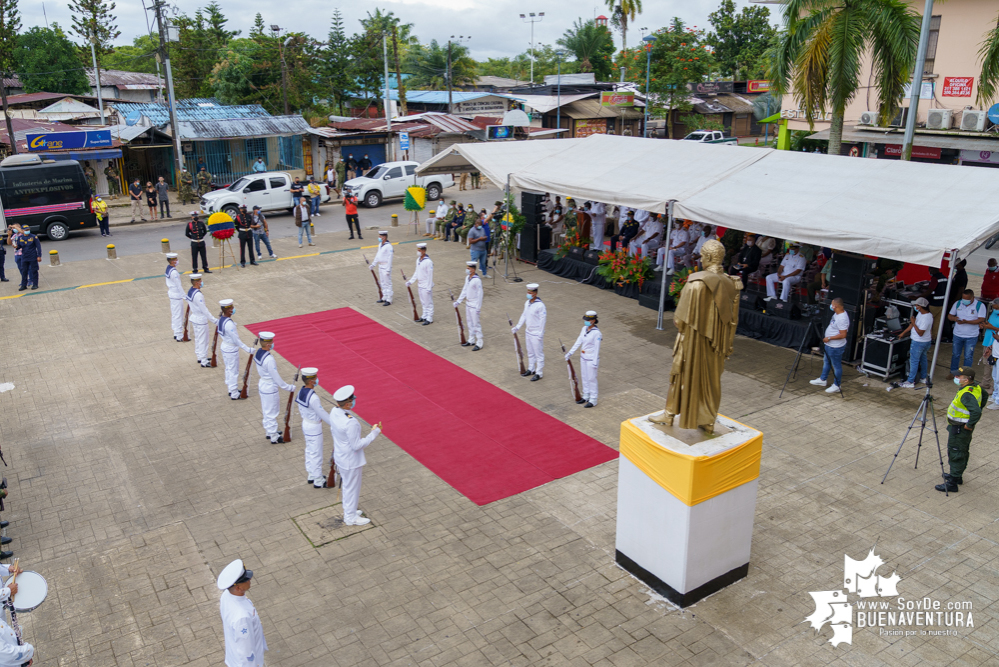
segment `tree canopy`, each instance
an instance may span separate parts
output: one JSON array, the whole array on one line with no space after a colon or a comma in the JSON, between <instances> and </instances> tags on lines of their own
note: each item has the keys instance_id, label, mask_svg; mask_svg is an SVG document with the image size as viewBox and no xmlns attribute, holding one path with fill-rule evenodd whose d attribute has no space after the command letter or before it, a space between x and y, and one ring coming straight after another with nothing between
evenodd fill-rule
<instances>
[{"instance_id":1,"label":"tree canopy","mask_svg":"<svg viewBox=\"0 0 999 667\"><path fill-rule=\"evenodd\" d=\"M764 6L752 5L743 7L737 14L734 0L722 0L720 8L709 15L709 21L715 30L706 36L706 43L712 47L722 76L731 77L737 80L764 78L767 67L766 52L774 42L777 32L777 28L770 24L770 9Z\"/></svg>"},{"instance_id":2,"label":"tree canopy","mask_svg":"<svg viewBox=\"0 0 999 667\"><path fill-rule=\"evenodd\" d=\"M18 72L25 92L53 91L62 93L83 95L91 92L90 85L79 58L78 47L71 42L58 23L53 23L52 28L34 27L18 36L15 57L15 67Z\"/></svg>"}]
</instances>

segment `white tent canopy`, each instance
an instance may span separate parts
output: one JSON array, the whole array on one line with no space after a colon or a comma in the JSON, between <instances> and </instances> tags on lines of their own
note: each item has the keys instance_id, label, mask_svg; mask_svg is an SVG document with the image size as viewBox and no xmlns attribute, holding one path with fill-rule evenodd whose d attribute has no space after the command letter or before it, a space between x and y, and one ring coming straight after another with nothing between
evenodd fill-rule
<instances>
[{"instance_id":1,"label":"white tent canopy","mask_svg":"<svg viewBox=\"0 0 999 667\"><path fill-rule=\"evenodd\" d=\"M516 141L456 144L418 166L416 174L448 173L474 170L478 170L489 180L498 185L506 183L507 176L517 170L550 154L555 150L565 148L583 141L583 139L562 139L564 140Z\"/></svg>"},{"instance_id":2,"label":"white tent canopy","mask_svg":"<svg viewBox=\"0 0 999 667\"><path fill-rule=\"evenodd\" d=\"M841 157L793 152L602 135L582 139L463 145L420 166L419 172L438 159L468 161L495 183L503 183L509 173L513 187L599 201L664 213L670 200L675 200L674 216L849 251L930 266L940 266L945 253L954 248L962 258L999 230L999 170L966 168L944 165Z\"/></svg>"}]
</instances>

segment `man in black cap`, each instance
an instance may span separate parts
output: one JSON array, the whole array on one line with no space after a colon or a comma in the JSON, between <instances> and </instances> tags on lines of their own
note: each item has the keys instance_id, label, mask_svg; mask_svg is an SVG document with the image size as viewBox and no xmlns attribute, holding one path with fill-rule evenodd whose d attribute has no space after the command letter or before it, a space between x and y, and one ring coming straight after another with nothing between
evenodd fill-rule
<instances>
[{"instance_id":1,"label":"man in black cap","mask_svg":"<svg viewBox=\"0 0 999 667\"><path fill-rule=\"evenodd\" d=\"M253 231L252 230L252 219L245 204L240 206L240 209L236 216L235 225L238 234L240 249L240 260L241 266L245 268L246 264L246 254L249 254L250 265L257 265L255 258L252 242Z\"/></svg>"},{"instance_id":2,"label":"man in black cap","mask_svg":"<svg viewBox=\"0 0 999 667\"><path fill-rule=\"evenodd\" d=\"M963 473L968 465L970 444L975 426L981 418L982 410L988 399L988 395L975 380L975 372L971 367L960 366L955 374L954 381L960 388L947 410L948 434L947 449L950 473L943 475L944 483L935 486L935 490L956 493L963 482Z\"/></svg>"},{"instance_id":3,"label":"man in black cap","mask_svg":"<svg viewBox=\"0 0 999 667\"><path fill-rule=\"evenodd\" d=\"M185 235L191 239L191 249L193 268L193 273L198 273L198 257L200 256L203 269L202 273L211 273L207 265L206 245L205 238L208 234L207 226L200 220L198 211L190 211L191 219L188 224L185 231Z\"/></svg>"}]
</instances>

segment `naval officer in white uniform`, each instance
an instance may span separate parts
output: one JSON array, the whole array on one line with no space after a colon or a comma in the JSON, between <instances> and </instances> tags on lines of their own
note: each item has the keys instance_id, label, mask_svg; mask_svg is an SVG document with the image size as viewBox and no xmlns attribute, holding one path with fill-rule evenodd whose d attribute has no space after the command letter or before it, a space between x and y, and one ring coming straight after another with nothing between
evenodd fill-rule
<instances>
[{"instance_id":1,"label":"naval officer in white uniform","mask_svg":"<svg viewBox=\"0 0 999 667\"><path fill-rule=\"evenodd\" d=\"M239 338L237 324L231 318L234 311L234 303L232 299L224 299L219 302L223 312L218 320L217 328L221 342L221 349L225 370L225 379L229 396L233 400L238 400L240 395L238 383L240 367L239 350L242 349L249 354L254 354L254 349L244 344Z\"/></svg>"},{"instance_id":2,"label":"naval officer in white uniform","mask_svg":"<svg viewBox=\"0 0 999 667\"><path fill-rule=\"evenodd\" d=\"M259 616L252 602L245 594L250 589L253 572L244 568L242 559L237 559L225 567L217 579L217 586L221 590L220 609L225 642L225 666L230 667L264 667L264 656L267 646Z\"/></svg>"},{"instance_id":3,"label":"naval officer in white uniform","mask_svg":"<svg viewBox=\"0 0 999 667\"><path fill-rule=\"evenodd\" d=\"M333 459L342 480L342 495L345 525L364 525L370 523L370 519L364 517L358 506L363 466L367 463L363 450L381 433L381 423L376 424L365 438L361 438L361 427L359 421L346 411L355 409L356 399L353 385L347 385L334 392L334 399L338 405L330 411L331 430L334 442L334 452Z\"/></svg>"},{"instance_id":4,"label":"naval officer in white uniform","mask_svg":"<svg viewBox=\"0 0 999 667\"><path fill-rule=\"evenodd\" d=\"M374 271L377 266L379 281L382 291L382 299L377 301L385 306L391 305L394 296L392 284L392 268L394 252L393 246L388 240L388 231L379 231L379 246L375 256L371 264Z\"/></svg>"},{"instance_id":5,"label":"naval officer in white uniform","mask_svg":"<svg viewBox=\"0 0 999 667\"><path fill-rule=\"evenodd\" d=\"M582 383L581 400L576 402L587 408L597 406L598 390L597 378L599 363L599 357L602 335L597 326L598 322L597 313L591 310L586 312L583 318L584 325L575 343L565 356L567 362L577 350L581 348L580 357L581 377Z\"/></svg>"},{"instance_id":6,"label":"naval officer in white uniform","mask_svg":"<svg viewBox=\"0 0 999 667\"><path fill-rule=\"evenodd\" d=\"M208 338L208 322L217 323L219 318L214 317L208 309L201 289L202 285L202 274L196 273L190 275L192 286L188 291L186 297L190 310L189 318L193 329L196 357L201 367L210 367L210 360Z\"/></svg>"},{"instance_id":7,"label":"naval officer in white uniform","mask_svg":"<svg viewBox=\"0 0 999 667\"><path fill-rule=\"evenodd\" d=\"M528 369L522 376L532 376L531 381L541 380L543 376L544 358L543 344L546 319L546 306L538 297L539 284L533 283L527 285L527 299L521 317L516 325L512 329L513 334L526 324L526 332L525 339L528 356Z\"/></svg>"},{"instance_id":8,"label":"naval officer in white uniform","mask_svg":"<svg viewBox=\"0 0 999 667\"><path fill-rule=\"evenodd\" d=\"M434 308L432 295L433 281L433 262L426 253L427 243L417 243L418 255L413 276L406 282L407 286L417 281L422 313L419 321L425 326L433 322Z\"/></svg>"},{"instance_id":9,"label":"naval officer in white uniform","mask_svg":"<svg viewBox=\"0 0 999 667\"><path fill-rule=\"evenodd\" d=\"M302 419L302 430L305 443L305 467L307 474L307 484L311 484L317 489L326 487L327 479L322 473L323 455L323 422L333 427L329 414L322 406L319 397L314 391L317 381L318 368L313 367L302 368L302 377L304 386L297 391L296 400L299 413Z\"/></svg>"},{"instance_id":10,"label":"naval officer in white uniform","mask_svg":"<svg viewBox=\"0 0 999 667\"><path fill-rule=\"evenodd\" d=\"M275 335L273 332L261 331L258 336L260 345L254 355L254 362L259 376L258 387L263 418L262 423L266 437L274 444L283 443L283 438L278 426L277 418L280 411L280 400L279 389L291 392L295 392L295 386L283 381L278 372L275 360L271 352L273 348Z\"/></svg>"},{"instance_id":11,"label":"naval officer in white uniform","mask_svg":"<svg viewBox=\"0 0 999 667\"><path fill-rule=\"evenodd\" d=\"M469 330L469 335L465 346L475 345L472 351L478 351L485 345L480 320L480 314L483 297L483 289L481 279L477 273L478 261L467 261L466 266L466 275L463 288L458 298L455 302L456 307L464 301L466 305L466 319Z\"/></svg>"},{"instance_id":12,"label":"naval officer in white uniform","mask_svg":"<svg viewBox=\"0 0 999 667\"><path fill-rule=\"evenodd\" d=\"M184 324L184 311L185 295L182 285L180 273L176 267L178 260L178 253L167 253L166 257L168 264L165 271L165 279L171 311L171 325L174 339L179 342L183 342Z\"/></svg>"}]
</instances>

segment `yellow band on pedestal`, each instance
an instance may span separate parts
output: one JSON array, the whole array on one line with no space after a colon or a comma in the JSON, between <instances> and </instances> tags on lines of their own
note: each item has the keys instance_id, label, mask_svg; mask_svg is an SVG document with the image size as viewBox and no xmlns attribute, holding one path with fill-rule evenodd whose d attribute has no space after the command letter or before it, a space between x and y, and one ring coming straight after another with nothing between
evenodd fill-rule
<instances>
[{"instance_id":1,"label":"yellow band on pedestal","mask_svg":"<svg viewBox=\"0 0 999 667\"><path fill-rule=\"evenodd\" d=\"M672 451L656 443L629 420L621 424L620 453L658 484L688 506L693 506L755 479L759 476L763 437L761 433L742 444L714 456L691 456Z\"/></svg>"}]
</instances>

